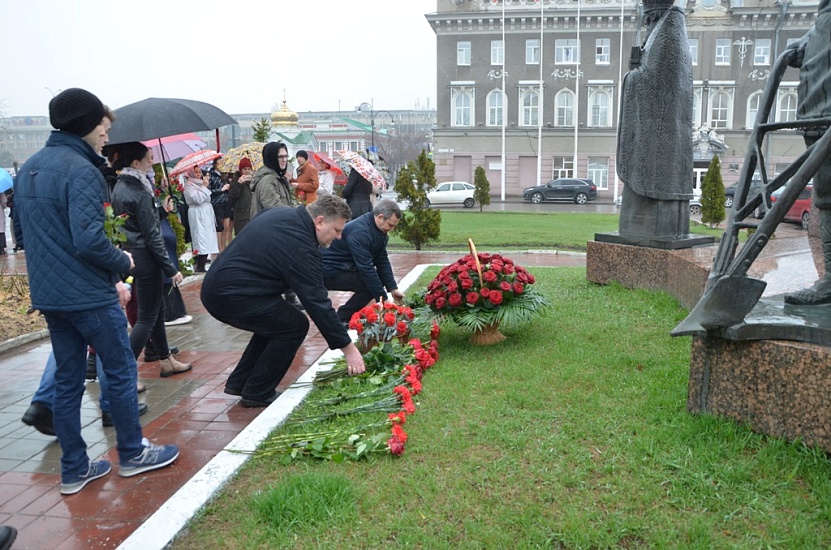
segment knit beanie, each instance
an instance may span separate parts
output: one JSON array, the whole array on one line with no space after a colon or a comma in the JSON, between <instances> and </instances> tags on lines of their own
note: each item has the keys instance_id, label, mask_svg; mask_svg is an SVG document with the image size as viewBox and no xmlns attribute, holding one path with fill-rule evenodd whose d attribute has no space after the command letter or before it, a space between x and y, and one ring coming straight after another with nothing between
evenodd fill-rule
<instances>
[{"instance_id":1,"label":"knit beanie","mask_svg":"<svg viewBox=\"0 0 831 550\"><path fill-rule=\"evenodd\" d=\"M71 88L61 92L52 99L49 104L49 110L50 122L54 128L81 137L86 136L98 126L106 115L106 110L103 103L94 94L79 88Z\"/></svg>"},{"instance_id":2,"label":"knit beanie","mask_svg":"<svg viewBox=\"0 0 831 550\"><path fill-rule=\"evenodd\" d=\"M244 157L239 161L238 170L242 171L245 168L252 168L252 164L249 158L248 157Z\"/></svg>"}]
</instances>

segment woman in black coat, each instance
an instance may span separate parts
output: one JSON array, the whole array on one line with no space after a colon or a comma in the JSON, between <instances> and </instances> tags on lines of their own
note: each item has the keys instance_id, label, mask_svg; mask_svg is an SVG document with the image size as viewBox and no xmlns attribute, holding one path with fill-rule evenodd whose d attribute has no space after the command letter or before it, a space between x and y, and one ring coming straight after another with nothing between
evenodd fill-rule
<instances>
[{"instance_id":1,"label":"woman in black coat","mask_svg":"<svg viewBox=\"0 0 831 550\"><path fill-rule=\"evenodd\" d=\"M347 183L343 188L342 196L346 201L352 212L352 218L353 220L374 209L370 198L373 191L373 186L371 182L365 178L354 168L352 168Z\"/></svg>"}]
</instances>

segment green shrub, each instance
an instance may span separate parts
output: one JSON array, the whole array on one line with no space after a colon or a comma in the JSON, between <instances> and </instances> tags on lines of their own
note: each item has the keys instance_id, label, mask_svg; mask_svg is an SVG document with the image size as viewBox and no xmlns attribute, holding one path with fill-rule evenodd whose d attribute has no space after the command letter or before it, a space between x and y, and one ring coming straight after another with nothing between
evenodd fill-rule
<instances>
[{"instance_id":1,"label":"green shrub","mask_svg":"<svg viewBox=\"0 0 831 550\"><path fill-rule=\"evenodd\" d=\"M401 201L409 201L409 206L393 233L414 246L416 250L421 250L423 245L439 239L441 224L441 210L425 208L427 193L436 186L434 162L427 156L424 150L415 161L411 161L400 170L394 188Z\"/></svg>"},{"instance_id":2,"label":"green shrub","mask_svg":"<svg viewBox=\"0 0 831 550\"><path fill-rule=\"evenodd\" d=\"M474 181L475 189L474 194L474 198L479 205L481 212L485 206L490 204L490 185L486 176L484 168L482 166L478 166L475 170Z\"/></svg>"},{"instance_id":3,"label":"green shrub","mask_svg":"<svg viewBox=\"0 0 831 550\"><path fill-rule=\"evenodd\" d=\"M717 155L712 159L703 183L701 200L702 222L714 227L721 223L725 218L725 194L723 182L720 171L720 161Z\"/></svg>"}]
</instances>

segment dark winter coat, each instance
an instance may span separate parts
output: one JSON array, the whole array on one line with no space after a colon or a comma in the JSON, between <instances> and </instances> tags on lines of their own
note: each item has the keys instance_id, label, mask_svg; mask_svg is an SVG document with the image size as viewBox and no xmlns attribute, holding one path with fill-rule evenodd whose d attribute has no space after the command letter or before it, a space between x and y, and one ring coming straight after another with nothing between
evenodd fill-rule
<instances>
[{"instance_id":1,"label":"dark winter coat","mask_svg":"<svg viewBox=\"0 0 831 550\"><path fill-rule=\"evenodd\" d=\"M353 168L349 176L347 183L343 188L342 196L346 201L352 212L352 219L354 220L367 212L371 212L373 208L371 200L371 195L373 191L372 183L361 175Z\"/></svg>"},{"instance_id":2,"label":"dark winter coat","mask_svg":"<svg viewBox=\"0 0 831 550\"><path fill-rule=\"evenodd\" d=\"M81 137L54 130L44 147L24 164L17 176L15 191L15 208L26 237L26 261L33 307L45 311L77 311L104 307L119 303L114 284L131 268L128 256L109 242L104 231L104 179L98 167L105 162Z\"/></svg>"},{"instance_id":3,"label":"dark winter coat","mask_svg":"<svg viewBox=\"0 0 831 550\"><path fill-rule=\"evenodd\" d=\"M369 212L347 223L341 239L333 241L328 249L320 249L323 261L324 277L332 277L341 271L358 271L373 297L387 299L385 289L390 292L397 287L386 249L389 238L387 234L378 229L373 214Z\"/></svg>"},{"instance_id":4,"label":"dark winter coat","mask_svg":"<svg viewBox=\"0 0 831 550\"><path fill-rule=\"evenodd\" d=\"M348 346L351 340L336 314L324 285L322 263L313 220L303 205L295 208L273 208L262 212L250 221L246 227L213 262L202 283L202 301L211 312L221 315L223 311L235 312L235 302L238 296L255 297L266 301L282 299L281 295L290 290L294 291L332 350Z\"/></svg>"}]
</instances>

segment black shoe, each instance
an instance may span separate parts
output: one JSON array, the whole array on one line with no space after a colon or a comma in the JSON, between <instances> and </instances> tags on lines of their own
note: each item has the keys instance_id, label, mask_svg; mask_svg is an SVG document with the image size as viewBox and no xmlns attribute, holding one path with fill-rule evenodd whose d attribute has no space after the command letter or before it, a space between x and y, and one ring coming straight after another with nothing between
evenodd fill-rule
<instances>
[{"instance_id":1,"label":"black shoe","mask_svg":"<svg viewBox=\"0 0 831 550\"><path fill-rule=\"evenodd\" d=\"M153 362L158 361L161 359L155 351L151 351L149 356L145 349L144 362ZM170 354L178 355L179 351L178 347L174 346L169 348Z\"/></svg>"},{"instance_id":2,"label":"black shoe","mask_svg":"<svg viewBox=\"0 0 831 550\"><path fill-rule=\"evenodd\" d=\"M110 427L114 426L112 418L111 413L102 411L102 416L101 418L103 427ZM139 416L143 416L150 409L146 403L139 403L138 410Z\"/></svg>"},{"instance_id":3,"label":"black shoe","mask_svg":"<svg viewBox=\"0 0 831 550\"><path fill-rule=\"evenodd\" d=\"M87 380L93 380L97 379L97 378L96 352L90 351L87 358L86 367L86 372L85 376Z\"/></svg>"},{"instance_id":4,"label":"black shoe","mask_svg":"<svg viewBox=\"0 0 831 550\"><path fill-rule=\"evenodd\" d=\"M231 388L227 386L225 386L224 391L224 393L229 395L236 396L241 396L242 392L242 390Z\"/></svg>"},{"instance_id":5,"label":"black shoe","mask_svg":"<svg viewBox=\"0 0 831 550\"><path fill-rule=\"evenodd\" d=\"M16 538L17 534L17 530L13 527L5 525L0 527L0 550L9 550Z\"/></svg>"},{"instance_id":6,"label":"black shoe","mask_svg":"<svg viewBox=\"0 0 831 550\"><path fill-rule=\"evenodd\" d=\"M22 418L23 423L33 427L42 434L50 436L55 436L52 410L44 403L37 401L33 401L24 414Z\"/></svg>"},{"instance_id":7,"label":"black shoe","mask_svg":"<svg viewBox=\"0 0 831 550\"><path fill-rule=\"evenodd\" d=\"M250 399L243 397L241 400L241 405L248 408L262 408L267 407L273 403L279 396L281 392L276 392L273 396L265 400Z\"/></svg>"}]
</instances>

